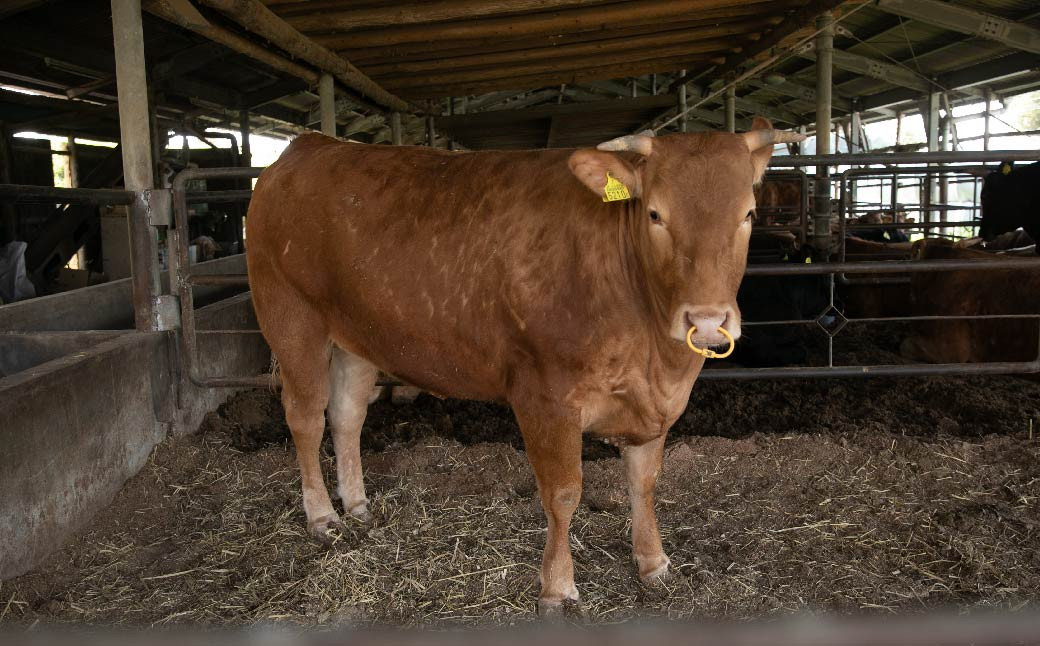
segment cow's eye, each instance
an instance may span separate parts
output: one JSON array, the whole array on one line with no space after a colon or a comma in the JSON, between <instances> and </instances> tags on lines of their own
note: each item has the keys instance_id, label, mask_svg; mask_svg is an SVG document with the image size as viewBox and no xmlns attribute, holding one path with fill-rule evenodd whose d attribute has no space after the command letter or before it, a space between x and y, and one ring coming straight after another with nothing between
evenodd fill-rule
<instances>
[{"instance_id":1,"label":"cow's eye","mask_svg":"<svg viewBox=\"0 0 1040 646\"><path fill-rule=\"evenodd\" d=\"M746 217L746 221L753 221L755 218L755 211L751 210L747 213Z\"/></svg>"},{"instance_id":2,"label":"cow's eye","mask_svg":"<svg viewBox=\"0 0 1040 646\"><path fill-rule=\"evenodd\" d=\"M660 217L659 213L655 210L651 209L649 213L649 215L650 219L654 222L656 222L660 221Z\"/></svg>"}]
</instances>

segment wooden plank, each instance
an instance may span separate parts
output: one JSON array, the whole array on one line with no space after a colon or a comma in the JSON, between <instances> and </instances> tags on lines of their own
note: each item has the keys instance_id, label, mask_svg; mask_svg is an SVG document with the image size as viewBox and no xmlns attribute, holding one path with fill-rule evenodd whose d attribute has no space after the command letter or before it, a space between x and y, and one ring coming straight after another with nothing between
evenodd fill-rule
<instances>
[{"instance_id":1,"label":"wooden plank","mask_svg":"<svg viewBox=\"0 0 1040 646\"><path fill-rule=\"evenodd\" d=\"M344 59L314 42L284 22L275 14L255 0L201 0L204 4L219 10L252 32L267 39L285 51L335 76L341 83L381 106L394 111L413 111L413 107L381 86Z\"/></svg>"},{"instance_id":2,"label":"wooden plank","mask_svg":"<svg viewBox=\"0 0 1040 646\"><path fill-rule=\"evenodd\" d=\"M734 7L723 10L697 12L695 19L675 20L576 32L561 32L509 38L451 40L432 42L406 43L375 48L350 46L350 36L315 37L316 42L334 38L344 41L347 45L337 51L360 66L411 60L426 60L446 57L514 50L560 46L604 39L637 36L710 26L721 26L759 17L765 13L760 5L752 4L746 6ZM779 0L775 4L782 8L801 0ZM782 17L776 16L768 19L780 21Z\"/></svg>"},{"instance_id":3,"label":"wooden plank","mask_svg":"<svg viewBox=\"0 0 1040 646\"><path fill-rule=\"evenodd\" d=\"M488 16L557 10L570 7L600 5L610 0L433 0L425 3L403 3L396 5L344 9L343 3L327 2L311 2L296 11L287 12L284 17L287 23L304 33L351 30L368 27L392 26L476 18Z\"/></svg>"},{"instance_id":4,"label":"wooden plank","mask_svg":"<svg viewBox=\"0 0 1040 646\"><path fill-rule=\"evenodd\" d=\"M670 46L626 51L608 55L575 56L561 60L549 60L513 65L490 65L485 67L461 69L451 71L404 75L398 74L377 76L389 87L399 87L403 85L433 85L460 83L500 78L508 76L526 76L599 67L622 66L640 62L676 57L684 57L691 61L707 54L721 55L729 51L730 41L718 38ZM630 74L615 73L607 78L621 78ZM652 65L649 70L655 70Z\"/></svg>"},{"instance_id":5,"label":"wooden plank","mask_svg":"<svg viewBox=\"0 0 1040 646\"><path fill-rule=\"evenodd\" d=\"M533 49L523 49L487 54L477 54L465 56L441 57L431 60L366 66L365 71L374 77L435 72L445 69L456 70L464 68L475 68L562 58L576 58L584 56L605 56L625 51L657 52L670 46L683 51L698 52L705 51L698 43L713 42L711 49L722 50L728 43L717 39L723 37L754 32L768 26L768 21L757 20L744 23L733 23L720 27L713 26L671 31L638 37L602 39L590 42Z\"/></svg>"},{"instance_id":6,"label":"wooden plank","mask_svg":"<svg viewBox=\"0 0 1040 646\"><path fill-rule=\"evenodd\" d=\"M608 31L612 26L625 27L676 20L687 20L706 11L757 4L761 7L764 16L775 12L776 0L638 0L593 7L588 7L527 15L520 17L487 18L438 23L407 25L342 35L329 39L316 38L317 42L334 49L377 47L407 43L471 39L516 38L541 34L568 33L587 31Z\"/></svg>"},{"instance_id":7,"label":"wooden plank","mask_svg":"<svg viewBox=\"0 0 1040 646\"><path fill-rule=\"evenodd\" d=\"M556 104L531 108L499 110L437 117L437 125L443 129L454 129L466 127L510 125L530 121L542 121L567 116L597 115L615 113L651 110L675 104L677 98L673 95L657 95L633 98L587 102L576 104Z\"/></svg>"},{"instance_id":8,"label":"wooden plank","mask_svg":"<svg viewBox=\"0 0 1040 646\"><path fill-rule=\"evenodd\" d=\"M586 68L574 70L558 70L548 73L520 76L514 76L504 69L500 78L435 85L421 85L404 77L386 85L407 96L418 98L430 98L476 94L499 90L523 90L563 84L575 84L591 81L637 76L653 73L671 72L722 61L722 56L707 56L700 58L692 55L671 58L651 60L628 64Z\"/></svg>"}]
</instances>

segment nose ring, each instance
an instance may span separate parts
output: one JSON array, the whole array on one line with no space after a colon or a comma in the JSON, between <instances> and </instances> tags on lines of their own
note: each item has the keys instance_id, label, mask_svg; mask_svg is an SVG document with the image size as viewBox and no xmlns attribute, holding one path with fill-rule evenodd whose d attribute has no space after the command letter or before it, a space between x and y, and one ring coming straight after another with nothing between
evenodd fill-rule
<instances>
[{"instance_id":1,"label":"nose ring","mask_svg":"<svg viewBox=\"0 0 1040 646\"><path fill-rule=\"evenodd\" d=\"M726 330L722 326L716 329L728 340L729 346L726 351L720 354L708 348L700 348L694 345L692 340L692 336L696 331L696 325L690 327L686 335L686 344L692 351L708 359L722 359L730 356L734 349L735 344L733 336Z\"/></svg>"}]
</instances>

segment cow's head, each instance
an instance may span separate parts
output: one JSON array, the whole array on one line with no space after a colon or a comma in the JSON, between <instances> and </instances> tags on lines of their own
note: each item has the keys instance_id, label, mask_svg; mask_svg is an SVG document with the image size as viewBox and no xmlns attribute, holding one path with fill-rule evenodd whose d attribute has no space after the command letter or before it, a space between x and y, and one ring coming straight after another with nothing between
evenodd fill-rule
<instances>
[{"instance_id":1,"label":"cow's head","mask_svg":"<svg viewBox=\"0 0 1040 646\"><path fill-rule=\"evenodd\" d=\"M719 132L672 135L656 138L645 134L626 136L599 145L596 149L580 149L571 155L569 165L572 173L597 195L603 197L608 174L624 184L634 199L627 203L631 229L646 280L673 338L683 341L690 326L697 326L692 340L699 345L717 345L726 341L718 330L721 326L735 338L740 337L740 313L735 299L745 268L755 204L754 187L761 180L775 144L803 140L803 135L773 130L768 120L756 118L750 132L739 134Z\"/></svg>"}]
</instances>

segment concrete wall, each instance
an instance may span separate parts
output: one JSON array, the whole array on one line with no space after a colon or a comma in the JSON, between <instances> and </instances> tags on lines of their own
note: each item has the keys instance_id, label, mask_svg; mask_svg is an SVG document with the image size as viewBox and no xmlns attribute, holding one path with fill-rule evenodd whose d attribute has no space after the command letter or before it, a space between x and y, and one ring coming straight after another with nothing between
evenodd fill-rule
<instances>
[{"instance_id":1,"label":"concrete wall","mask_svg":"<svg viewBox=\"0 0 1040 646\"><path fill-rule=\"evenodd\" d=\"M98 285L0 306L0 331L22 331L27 332L46 331L109 330L134 328L130 279L121 279ZM240 254L193 265L194 270L199 273L225 274L246 273L245 255ZM207 304L247 290L243 287L196 287L194 291L197 306ZM164 273L163 282L168 282Z\"/></svg>"},{"instance_id":2,"label":"concrete wall","mask_svg":"<svg viewBox=\"0 0 1040 646\"><path fill-rule=\"evenodd\" d=\"M56 548L111 500L122 484L143 466L152 448L164 437L162 428L155 418L153 394L159 370L164 366L165 335L129 332L85 350L54 360L0 380L0 408L4 413L0 436L5 444L0 454L0 580L27 571L51 550Z\"/></svg>"},{"instance_id":3,"label":"concrete wall","mask_svg":"<svg viewBox=\"0 0 1040 646\"><path fill-rule=\"evenodd\" d=\"M155 445L168 435L196 431L205 413L219 406L233 391L202 389L190 384L180 368L176 333L102 332L0 333L0 367L6 367L6 375L0 374L0 505L0 580L31 570L49 552L60 547L109 502L124 483L141 469ZM260 374L268 369L270 355L262 336L240 331L257 327L248 292L198 309L200 365L207 374L233 375Z\"/></svg>"}]
</instances>

